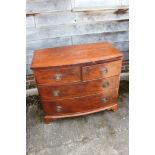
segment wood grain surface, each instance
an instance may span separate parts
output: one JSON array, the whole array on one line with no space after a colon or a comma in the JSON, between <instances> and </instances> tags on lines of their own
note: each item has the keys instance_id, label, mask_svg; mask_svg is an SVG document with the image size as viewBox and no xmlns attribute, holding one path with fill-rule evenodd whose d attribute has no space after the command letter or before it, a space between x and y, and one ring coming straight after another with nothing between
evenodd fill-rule
<instances>
[{"instance_id":1,"label":"wood grain surface","mask_svg":"<svg viewBox=\"0 0 155 155\"><path fill-rule=\"evenodd\" d=\"M37 68L55 67L60 66L74 65L78 64L82 64L90 62L102 61L114 58L118 58L122 57L122 53L120 52L116 49L110 46L112 45L108 43L97 43L95 44L88 44L82 45L70 46L55 48L50 48L36 51L34 54L31 66L32 69Z\"/></svg>"},{"instance_id":2,"label":"wood grain surface","mask_svg":"<svg viewBox=\"0 0 155 155\"><path fill-rule=\"evenodd\" d=\"M56 48L50 48L41 50L37 50L34 54L31 66L33 70L42 104L45 114L44 119L45 123L49 123L49 121L59 118L79 116L96 112L103 110L110 110L117 111L117 99L119 86L120 74L122 63L122 53L118 50L110 43L103 42L101 43L86 44L84 45L68 46Z\"/></svg>"},{"instance_id":3,"label":"wood grain surface","mask_svg":"<svg viewBox=\"0 0 155 155\"><path fill-rule=\"evenodd\" d=\"M78 66L73 66L75 67L57 68L53 68L42 70L35 70L34 73L36 80L37 84L41 84L48 85L46 84L60 85L66 83L70 83L77 82L81 81L81 68ZM61 76L61 79L60 80L56 80L55 77L56 76L59 75Z\"/></svg>"},{"instance_id":4,"label":"wood grain surface","mask_svg":"<svg viewBox=\"0 0 155 155\"><path fill-rule=\"evenodd\" d=\"M63 115L61 114L65 115L77 113L84 112L92 110L94 110L105 107L111 106L111 104L116 104L117 94L118 90L116 89L108 91L107 91L103 93L93 95L84 97L69 99L54 101L48 102L50 101L42 101L43 103L43 107L46 114L47 115L56 115L54 116ZM107 100L107 102L106 103L102 103L102 99L103 99L106 98Z\"/></svg>"},{"instance_id":5,"label":"wood grain surface","mask_svg":"<svg viewBox=\"0 0 155 155\"><path fill-rule=\"evenodd\" d=\"M38 86L38 87L40 94L42 100L55 100L59 99L60 100L68 98L71 98L83 96L92 95L96 93L103 92L104 95L104 91L110 90L111 89L118 88L119 86L119 76L114 76L112 77L104 79L96 80L95 80L87 82L80 82L80 83L57 86Z\"/></svg>"},{"instance_id":6,"label":"wood grain surface","mask_svg":"<svg viewBox=\"0 0 155 155\"><path fill-rule=\"evenodd\" d=\"M83 67L82 70L82 75L83 81L87 81L91 80L96 79L104 78L116 75L119 75L121 71L122 60L116 60L118 61L114 61L106 63L94 65L88 66Z\"/></svg>"}]
</instances>

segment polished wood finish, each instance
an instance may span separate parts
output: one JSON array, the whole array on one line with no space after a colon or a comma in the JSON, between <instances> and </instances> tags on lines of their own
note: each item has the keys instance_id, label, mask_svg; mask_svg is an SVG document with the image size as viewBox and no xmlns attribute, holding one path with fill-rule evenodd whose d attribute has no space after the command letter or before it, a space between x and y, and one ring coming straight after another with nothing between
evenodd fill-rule
<instances>
[{"instance_id":1,"label":"polished wood finish","mask_svg":"<svg viewBox=\"0 0 155 155\"><path fill-rule=\"evenodd\" d=\"M80 82L81 80L81 68L79 66L75 66L73 67L59 68L55 68L42 70L38 70L34 71L34 74L36 78L36 80L38 84L49 85L47 84L57 85L66 84L64 83ZM56 76L60 76L59 79L56 79Z\"/></svg>"},{"instance_id":2,"label":"polished wood finish","mask_svg":"<svg viewBox=\"0 0 155 155\"><path fill-rule=\"evenodd\" d=\"M84 115L97 112L104 110L110 110L117 111L117 100L120 76L121 67L122 63L122 53L116 49L109 43L93 43L95 44L90 44L70 46L65 47L53 48L44 49L35 51L32 62L31 67L34 73L38 89L45 114L44 118L44 122L47 123L56 119L59 118L71 117Z\"/></svg>"},{"instance_id":3,"label":"polished wood finish","mask_svg":"<svg viewBox=\"0 0 155 155\"><path fill-rule=\"evenodd\" d=\"M108 62L106 63L94 65L82 67L82 69L83 81L87 81L95 79L98 79L105 78L117 75L119 75L121 71L122 60L116 60L118 61L113 61L108 63Z\"/></svg>"},{"instance_id":4,"label":"polished wood finish","mask_svg":"<svg viewBox=\"0 0 155 155\"><path fill-rule=\"evenodd\" d=\"M114 59L119 58L123 55L118 50L113 47L110 46L104 43L102 44L98 44L101 45L97 47L97 44L88 44L88 49L86 45L84 46L80 45L82 46L71 47L67 46L69 47L50 48L41 50L37 50L34 54L31 66L32 69L42 68L51 67L59 67L66 66L83 64L88 63L94 63L98 61L106 61L110 59Z\"/></svg>"},{"instance_id":5,"label":"polished wood finish","mask_svg":"<svg viewBox=\"0 0 155 155\"><path fill-rule=\"evenodd\" d=\"M57 116L51 115L45 115L44 118L44 122L47 124L50 122L55 120L59 118L75 117L82 116L82 115L86 115L98 112L105 110L111 110L115 112L116 111L118 106L117 103L118 102L114 103L113 103L101 108L97 109L92 109L89 111L76 113L72 114L58 115ZM113 110L114 109L116 110Z\"/></svg>"},{"instance_id":6,"label":"polished wood finish","mask_svg":"<svg viewBox=\"0 0 155 155\"><path fill-rule=\"evenodd\" d=\"M67 114L68 115L72 115L72 114L81 112L85 113L93 109L95 110L96 109L102 108L112 104L115 102L116 102L117 96L117 89L113 89L115 90L111 90L103 92L98 94L87 96L75 98L67 99L63 100L49 101L43 101L43 107L46 114L49 115L55 116L59 115L63 115ZM106 101L102 103L102 99L106 99Z\"/></svg>"},{"instance_id":7,"label":"polished wood finish","mask_svg":"<svg viewBox=\"0 0 155 155\"><path fill-rule=\"evenodd\" d=\"M53 100L69 98L84 96L90 95L95 93L100 92L106 91L114 88L118 88L119 84L118 82L119 80L119 76L115 76L105 79L95 80L86 82L82 82L74 84L67 85L55 86L38 86L38 87L40 94L42 100ZM56 92L58 92L57 94L53 94Z\"/></svg>"}]
</instances>

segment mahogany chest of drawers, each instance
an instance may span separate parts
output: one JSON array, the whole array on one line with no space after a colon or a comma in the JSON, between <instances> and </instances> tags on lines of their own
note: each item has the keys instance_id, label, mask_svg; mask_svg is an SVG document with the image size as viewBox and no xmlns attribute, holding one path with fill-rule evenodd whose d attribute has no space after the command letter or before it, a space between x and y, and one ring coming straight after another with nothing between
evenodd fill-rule
<instances>
[{"instance_id":1,"label":"mahogany chest of drawers","mask_svg":"<svg viewBox=\"0 0 155 155\"><path fill-rule=\"evenodd\" d=\"M117 100L119 84L120 76L122 61L122 53L120 52L109 43L94 43L92 44L79 45L45 49L35 51L33 57L31 67L33 71L35 78L41 101L44 111L44 122L47 123L58 118L63 118L68 117L79 116L92 113L97 112L104 110L110 110L117 111Z\"/></svg>"}]
</instances>

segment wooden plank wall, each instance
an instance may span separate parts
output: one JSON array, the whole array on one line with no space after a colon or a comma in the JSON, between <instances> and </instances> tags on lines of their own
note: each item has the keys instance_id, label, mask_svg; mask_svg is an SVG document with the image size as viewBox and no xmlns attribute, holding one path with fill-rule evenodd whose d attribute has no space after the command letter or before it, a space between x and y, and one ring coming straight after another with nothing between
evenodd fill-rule
<instances>
[{"instance_id":1,"label":"wooden plank wall","mask_svg":"<svg viewBox=\"0 0 155 155\"><path fill-rule=\"evenodd\" d=\"M128 14L128 0L66 0L27 0L27 16L26 20L27 36L27 51L26 55L27 59L27 74L32 74L32 71L30 69L30 64L32 59L33 51L37 49L70 45L89 43L99 42L106 41L111 42L124 53L124 59L127 60L129 59L128 53L129 49L128 36L128 23L129 19Z\"/></svg>"}]
</instances>

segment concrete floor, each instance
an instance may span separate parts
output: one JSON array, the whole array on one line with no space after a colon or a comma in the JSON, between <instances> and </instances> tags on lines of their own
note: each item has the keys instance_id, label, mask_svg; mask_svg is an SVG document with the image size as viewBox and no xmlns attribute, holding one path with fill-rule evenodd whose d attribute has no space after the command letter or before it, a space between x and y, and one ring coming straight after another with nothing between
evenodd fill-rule
<instances>
[{"instance_id":1,"label":"concrete floor","mask_svg":"<svg viewBox=\"0 0 155 155\"><path fill-rule=\"evenodd\" d=\"M42 118L43 112L39 101L38 96L27 97L27 155L129 155L128 141L128 129L129 125L128 108L128 81L122 81L120 86L119 97L119 108L117 112L105 111L85 116L72 118L59 119L47 125L43 123Z\"/></svg>"}]
</instances>

